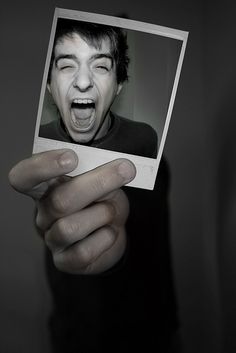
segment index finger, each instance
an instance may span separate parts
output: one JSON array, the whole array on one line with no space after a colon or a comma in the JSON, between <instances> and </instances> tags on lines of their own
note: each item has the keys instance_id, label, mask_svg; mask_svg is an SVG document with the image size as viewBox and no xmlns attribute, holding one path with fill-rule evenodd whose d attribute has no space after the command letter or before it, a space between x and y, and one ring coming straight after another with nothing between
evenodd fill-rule
<instances>
[{"instance_id":1,"label":"index finger","mask_svg":"<svg viewBox=\"0 0 236 353\"><path fill-rule=\"evenodd\" d=\"M36 187L43 182L47 181L53 178L64 175L74 170L78 163L78 158L75 152L69 149L61 149L59 150L54 150L40 153L36 154L29 158L21 161L15 166L11 170L9 173L9 181L12 187L18 191L24 193L30 193L31 190Z\"/></svg>"}]
</instances>

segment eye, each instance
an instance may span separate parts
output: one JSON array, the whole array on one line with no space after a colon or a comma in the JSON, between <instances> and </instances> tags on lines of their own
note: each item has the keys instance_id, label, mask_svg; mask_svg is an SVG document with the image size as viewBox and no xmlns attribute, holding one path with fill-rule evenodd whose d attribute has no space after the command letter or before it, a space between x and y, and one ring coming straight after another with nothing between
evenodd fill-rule
<instances>
[{"instance_id":1,"label":"eye","mask_svg":"<svg viewBox=\"0 0 236 353\"><path fill-rule=\"evenodd\" d=\"M92 69L95 73L102 74L106 74L111 71L112 65L112 64L111 60L106 58L101 58L103 59L96 59L92 64Z\"/></svg>"},{"instance_id":2,"label":"eye","mask_svg":"<svg viewBox=\"0 0 236 353\"><path fill-rule=\"evenodd\" d=\"M57 66L58 70L63 72L72 71L76 69L76 64L71 60L65 59L61 59L57 62Z\"/></svg>"},{"instance_id":3,"label":"eye","mask_svg":"<svg viewBox=\"0 0 236 353\"><path fill-rule=\"evenodd\" d=\"M96 65L95 68L96 71L100 73L105 73L109 72L109 67L106 65Z\"/></svg>"},{"instance_id":4,"label":"eye","mask_svg":"<svg viewBox=\"0 0 236 353\"><path fill-rule=\"evenodd\" d=\"M75 69L75 66L71 65L63 65L59 67L59 69L60 71L71 70Z\"/></svg>"}]
</instances>

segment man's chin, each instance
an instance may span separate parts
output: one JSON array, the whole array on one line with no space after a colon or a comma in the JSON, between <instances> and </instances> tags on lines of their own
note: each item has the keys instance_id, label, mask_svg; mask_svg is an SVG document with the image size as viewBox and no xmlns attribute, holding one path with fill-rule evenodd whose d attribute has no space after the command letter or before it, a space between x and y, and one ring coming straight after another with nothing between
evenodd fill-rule
<instances>
[{"instance_id":1,"label":"man's chin","mask_svg":"<svg viewBox=\"0 0 236 353\"><path fill-rule=\"evenodd\" d=\"M77 132L75 133L74 131L70 133L70 136L75 143L80 144L89 144L93 139L93 135L92 133L84 132Z\"/></svg>"}]
</instances>

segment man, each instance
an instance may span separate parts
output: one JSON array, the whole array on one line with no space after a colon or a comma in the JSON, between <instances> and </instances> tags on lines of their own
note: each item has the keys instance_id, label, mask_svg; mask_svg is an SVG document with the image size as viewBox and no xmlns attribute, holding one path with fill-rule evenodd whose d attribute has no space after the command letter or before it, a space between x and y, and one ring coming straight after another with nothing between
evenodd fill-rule
<instances>
[{"instance_id":1,"label":"man","mask_svg":"<svg viewBox=\"0 0 236 353\"><path fill-rule=\"evenodd\" d=\"M128 48L125 35L120 28L70 20L61 19L58 24L56 33L48 78L48 89L51 94L59 113L59 118L48 124L41 126L39 136L47 138L88 145L90 146L149 157L156 157L157 143L156 133L149 125L122 118L112 113L110 108L114 100L120 92L124 83L128 78L128 67L129 59L126 52Z\"/></svg>"},{"instance_id":2,"label":"man","mask_svg":"<svg viewBox=\"0 0 236 353\"><path fill-rule=\"evenodd\" d=\"M53 313L50 323L54 352L110 353L141 352L169 352L171 338L177 327L168 238L168 168L163 160L160 166L157 179L157 186L153 192L139 189L125 187L135 176L135 166L127 159L118 159L77 177L70 178L65 175L74 170L79 162L75 153L69 149L40 153L17 164L9 174L10 183L17 190L34 198L36 202L36 225L48 248L47 257L47 272L54 299ZM130 123L121 118L117 127L110 114L110 105L121 89L125 76L119 77L122 43L119 39L114 46L114 37L107 34L93 38L78 33L78 28L73 27L72 31L64 31L56 37L48 86L60 113L60 122L50 124L45 131L53 138L63 135L66 139L95 146L98 142L101 148L109 147L118 148L122 140L127 153L144 150L149 157L155 154L156 145L151 143L152 129L147 128L142 136L138 134L140 144L133 146L137 140L135 135L128 135L136 124L129 129ZM126 136L120 136L120 131L126 132ZM115 30L115 36L120 36L120 32ZM119 129L125 125L129 130Z\"/></svg>"}]
</instances>

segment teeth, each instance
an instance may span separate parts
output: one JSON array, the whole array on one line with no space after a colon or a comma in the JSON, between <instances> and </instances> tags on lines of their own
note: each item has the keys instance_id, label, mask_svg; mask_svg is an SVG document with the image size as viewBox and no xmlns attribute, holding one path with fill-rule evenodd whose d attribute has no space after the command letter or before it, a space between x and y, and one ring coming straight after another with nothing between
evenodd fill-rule
<instances>
[{"instance_id":1,"label":"teeth","mask_svg":"<svg viewBox=\"0 0 236 353\"><path fill-rule=\"evenodd\" d=\"M73 103L80 104L90 104L94 102L90 99L75 99L74 98Z\"/></svg>"}]
</instances>

